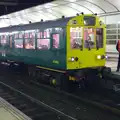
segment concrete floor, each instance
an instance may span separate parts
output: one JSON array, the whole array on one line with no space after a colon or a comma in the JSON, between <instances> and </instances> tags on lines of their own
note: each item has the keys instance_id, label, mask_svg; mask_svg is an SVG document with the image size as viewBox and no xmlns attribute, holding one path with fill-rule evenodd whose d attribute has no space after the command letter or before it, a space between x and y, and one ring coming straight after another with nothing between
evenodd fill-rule
<instances>
[{"instance_id":1,"label":"concrete floor","mask_svg":"<svg viewBox=\"0 0 120 120\"><path fill-rule=\"evenodd\" d=\"M33 120L31 119L17 109L10 104L0 97L0 120Z\"/></svg>"},{"instance_id":2,"label":"concrete floor","mask_svg":"<svg viewBox=\"0 0 120 120\"><path fill-rule=\"evenodd\" d=\"M112 72L113 71L116 71L118 62L117 60L115 61L107 61L106 64L107 67L111 67Z\"/></svg>"}]
</instances>

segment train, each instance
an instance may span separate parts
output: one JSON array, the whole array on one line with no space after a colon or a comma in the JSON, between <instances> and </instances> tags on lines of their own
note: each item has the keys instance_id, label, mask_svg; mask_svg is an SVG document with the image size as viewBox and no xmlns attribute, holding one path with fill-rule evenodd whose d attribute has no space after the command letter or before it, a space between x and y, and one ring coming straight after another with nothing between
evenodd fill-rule
<instances>
[{"instance_id":1,"label":"train","mask_svg":"<svg viewBox=\"0 0 120 120\"><path fill-rule=\"evenodd\" d=\"M7 61L12 67L17 64L17 65L22 66L22 70L27 72L32 78L34 77L40 81L42 79L46 79L51 84L55 86L60 86L65 87L72 83L76 82L80 83L88 78L90 82L91 76L98 76L105 67L106 57L107 59L106 52L106 26L100 19L96 14L80 14L75 16L66 18L66 16L56 20L45 21L41 20L40 22L34 23L24 24L0 28L0 61Z\"/></svg>"}]
</instances>

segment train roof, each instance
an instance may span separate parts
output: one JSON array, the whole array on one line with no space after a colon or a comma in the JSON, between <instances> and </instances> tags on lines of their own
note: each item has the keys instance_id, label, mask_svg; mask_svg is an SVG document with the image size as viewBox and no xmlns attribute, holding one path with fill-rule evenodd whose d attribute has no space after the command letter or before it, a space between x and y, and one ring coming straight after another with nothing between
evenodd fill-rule
<instances>
[{"instance_id":1,"label":"train roof","mask_svg":"<svg viewBox=\"0 0 120 120\"><path fill-rule=\"evenodd\" d=\"M19 31L29 30L38 29L50 28L55 27L65 27L70 19L74 17L70 17L68 18L62 18L57 20L51 21L41 22L33 23L22 25L12 26L1 28L0 27L0 32L3 33L4 32Z\"/></svg>"}]
</instances>

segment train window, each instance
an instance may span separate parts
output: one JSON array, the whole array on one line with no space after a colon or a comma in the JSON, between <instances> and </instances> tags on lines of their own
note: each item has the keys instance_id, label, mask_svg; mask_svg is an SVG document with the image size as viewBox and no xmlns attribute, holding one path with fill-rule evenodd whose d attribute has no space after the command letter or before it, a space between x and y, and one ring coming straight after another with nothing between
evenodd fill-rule
<instances>
[{"instance_id":1,"label":"train window","mask_svg":"<svg viewBox=\"0 0 120 120\"><path fill-rule=\"evenodd\" d=\"M6 46L4 45L8 44L8 35L1 35L1 41L0 41L2 46Z\"/></svg>"},{"instance_id":2,"label":"train window","mask_svg":"<svg viewBox=\"0 0 120 120\"><path fill-rule=\"evenodd\" d=\"M27 32L29 33L26 32L24 36L25 36L25 49L35 49L35 32Z\"/></svg>"},{"instance_id":3,"label":"train window","mask_svg":"<svg viewBox=\"0 0 120 120\"><path fill-rule=\"evenodd\" d=\"M84 46L85 48L89 48L90 49L95 47L95 42L94 41L95 35L94 28L84 28Z\"/></svg>"},{"instance_id":4,"label":"train window","mask_svg":"<svg viewBox=\"0 0 120 120\"><path fill-rule=\"evenodd\" d=\"M44 38L42 39L46 38L50 38L50 29L47 29L43 31L38 30L40 31L38 32L37 33L37 38Z\"/></svg>"},{"instance_id":5,"label":"train window","mask_svg":"<svg viewBox=\"0 0 120 120\"><path fill-rule=\"evenodd\" d=\"M37 48L40 49L46 50L50 48L50 39L37 39Z\"/></svg>"},{"instance_id":6,"label":"train window","mask_svg":"<svg viewBox=\"0 0 120 120\"><path fill-rule=\"evenodd\" d=\"M37 38L43 38L43 32L37 32Z\"/></svg>"},{"instance_id":7,"label":"train window","mask_svg":"<svg viewBox=\"0 0 120 120\"><path fill-rule=\"evenodd\" d=\"M14 42L15 48L23 48L23 39L15 39Z\"/></svg>"},{"instance_id":8,"label":"train window","mask_svg":"<svg viewBox=\"0 0 120 120\"><path fill-rule=\"evenodd\" d=\"M96 22L96 18L91 16L85 16L84 19L84 25L87 26L94 26Z\"/></svg>"},{"instance_id":9,"label":"train window","mask_svg":"<svg viewBox=\"0 0 120 120\"><path fill-rule=\"evenodd\" d=\"M73 28L71 26L70 31L70 37L71 41L70 39L71 43L71 48L74 49L81 49L82 47L82 28L83 30L82 26L80 29L79 27Z\"/></svg>"},{"instance_id":10,"label":"train window","mask_svg":"<svg viewBox=\"0 0 120 120\"><path fill-rule=\"evenodd\" d=\"M35 39L33 38L28 38L30 39L25 39L25 48L28 49L35 49Z\"/></svg>"},{"instance_id":11,"label":"train window","mask_svg":"<svg viewBox=\"0 0 120 120\"><path fill-rule=\"evenodd\" d=\"M103 48L103 29L101 28L97 28L96 31L96 47L99 48Z\"/></svg>"},{"instance_id":12,"label":"train window","mask_svg":"<svg viewBox=\"0 0 120 120\"><path fill-rule=\"evenodd\" d=\"M57 49L58 47L59 49L60 39L60 35L58 34L54 34L52 35L53 41L53 46L52 47Z\"/></svg>"},{"instance_id":13,"label":"train window","mask_svg":"<svg viewBox=\"0 0 120 120\"><path fill-rule=\"evenodd\" d=\"M21 32L19 33L15 33L14 36L14 44L15 48L23 48L23 33ZM12 47L12 36L10 36L10 44Z\"/></svg>"}]
</instances>

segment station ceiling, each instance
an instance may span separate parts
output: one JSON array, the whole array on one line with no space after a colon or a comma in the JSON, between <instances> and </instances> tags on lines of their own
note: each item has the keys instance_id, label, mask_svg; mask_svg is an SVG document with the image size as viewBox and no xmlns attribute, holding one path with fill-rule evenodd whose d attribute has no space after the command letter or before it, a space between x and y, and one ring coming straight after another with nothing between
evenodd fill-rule
<instances>
[{"instance_id":1,"label":"station ceiling","mask_svg":"<svg viewBox=\"0 0 120 120\"><path fill-rule=\"evenodd\" d=\"M3 15L12 13L18 11L28 8L38 5L48 3L46 2L50 2L54 0L0 0L0 16Z\"/></svg>"},{"instance_id":2,"label":"station ceiling","mask_svg":"<svg viewBox=\"0 0 120 120\"><path fill-rule=\"evenodd\" d=\"M3 0L9 2L12 4L6 5L8 4L7 2L5 6L4 4L4 9L5 11L3 15L1 11L1 15L3 16L0 16L0 27L3 27L11 25L26 24L30 22L37 22L41 20L42 18L44 21L48 20L52 20L60 18L64 15L65 17L74 16L78 13L84 12L86 14L92 14L96 13L100 16L116 14L120 14L120 0L33 0L35 2L31 2L32 0ZM1 5L3 3L1 2L0 2ZM18 12L13 12L16 11ZM1 6L2 8L2 5ZM29 8L30 7L32 8ZM25 9L26 8L28 9ZM22 11L19 11L20 10Z\"/></svg>"}]
</instances>

